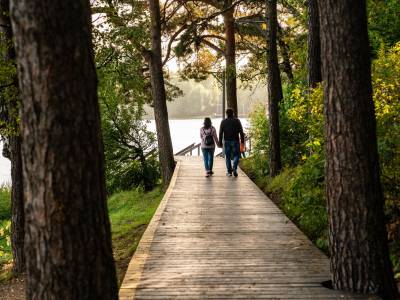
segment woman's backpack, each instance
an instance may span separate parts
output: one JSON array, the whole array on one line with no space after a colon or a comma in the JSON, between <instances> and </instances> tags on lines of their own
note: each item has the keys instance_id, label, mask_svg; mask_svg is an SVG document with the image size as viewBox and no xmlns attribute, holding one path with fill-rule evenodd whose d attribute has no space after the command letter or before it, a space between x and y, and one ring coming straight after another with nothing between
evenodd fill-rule
<instances>
[{"instance_id":1,"label":"woman's backpack","mask_svg":"<svg viewBox=\"0 0 400 300\"><path fill-rule=\"evenodd\" d=\"M214 141L212 129L210 130L210 134L207 134L205 129L204 128L205 140L204 138L204 143L206 146L210 146L214 145Z\"/></svg>"}]
</instances>

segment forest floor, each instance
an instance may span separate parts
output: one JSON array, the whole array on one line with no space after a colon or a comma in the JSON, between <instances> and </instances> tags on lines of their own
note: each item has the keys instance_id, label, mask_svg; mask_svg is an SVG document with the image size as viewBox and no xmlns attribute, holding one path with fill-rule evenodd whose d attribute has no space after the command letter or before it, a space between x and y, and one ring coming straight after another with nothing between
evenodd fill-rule
<instances>
[{"instance_id":1,"label":"forest floor","mask_svg":"<svg viewBox=\"0 0 400 300\"><path fill-rule=\"evenodd\" d=\"M128 191L117 193L110 197L108 201L108 207L112 233L113 250L117 273L118 281L119 286L122 281L131 258L146 228L157 208L163 194L160 188L157 188L152 191L145 193L139 190ZM0 274L0 300L25 300L25 274L18 277L13 277L11 271L11 263L5 263L4 259L0 259L2 264ZM12 256L6 250L2 257L8 258ZM2 197L0 197L0 212L2 205Z\"/></svg>"},{"instance_id":2,"label":"forest floor","mask_svg":"<svg viewBox=\"0 0 400 300\"><path fill-rule=\"evenodd\" d=\"M0 286L0 300L22 300L26 299L25 296L25 277L26 276L22 275L20 277L16 278L12 278L7 281L1 283Z\"/></svg>"}]
</instances>

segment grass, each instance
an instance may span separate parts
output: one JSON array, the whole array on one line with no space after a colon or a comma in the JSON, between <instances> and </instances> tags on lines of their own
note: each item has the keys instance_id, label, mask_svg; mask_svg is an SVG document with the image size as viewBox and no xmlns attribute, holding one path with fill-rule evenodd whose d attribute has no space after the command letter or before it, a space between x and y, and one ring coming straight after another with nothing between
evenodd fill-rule
<instances>
[{"instance_id":1,"label":"grass","mask_svg":"<svg viewBox=\"0 0 400 300\"><path fill-rule=\"evenodd\" d=\"M158 187L149 192L144 192L140 189L120 192L113 195L108 199L108 208L111 225L113 250L119 284L121 284L123 278L130 260L139 242L142 235L156 210L163 195L162 188ZM12 276L11 268L12 256L10 242L10 221L11 217L10 198L10 186L0 186L0 278L0 282L9 280Z\"/></svg>"},{"instance_id":2,"label":"grass","mask_svg":"<svg viewBox=\"0 0 400 300\"><path fill-rule=\"evenodd\" d=\"M151 191L146 193L139 190L120 192L115 194L109 198L108 203L109 216L111 222L113 249L117 270L118 282L121 283L127 267L132 256L139 242L142 235L155 212L163 195L162 189L158 187Z\"/></svg>"},{"instance_id":3,"label":"grass","mask_svg":"<svg viewBox=\"0 0 400 300\"><path fill-rule=\"evenodd\" d=\"M11 217L11 205L10 201L11 193L11 187L7 185L0 185L0 220L10 219Z\"/></svg>"},{"instance_id":4,"label":"grass","mask_svg":"<svg viewBox=\"0 0 400 300\"><path fill-rule=\"evenodd\" d=\"M1 267L10 263L12 259L10 239L10 233L11 205L10 201L11 195L11 188L5 184L0 187L0 267ZM3 272L0 272L0 282L2 278ZM8 273L4 275L8 278Z\"/></svg>"}]
</instances>

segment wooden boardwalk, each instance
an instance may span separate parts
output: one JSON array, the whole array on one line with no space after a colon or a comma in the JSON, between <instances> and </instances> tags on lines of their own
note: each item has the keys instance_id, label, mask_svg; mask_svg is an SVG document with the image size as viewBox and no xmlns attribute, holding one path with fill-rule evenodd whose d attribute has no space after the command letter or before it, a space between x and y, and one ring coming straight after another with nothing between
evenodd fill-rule
<instances>
[{"instance_id":1,"label":"wooden boardwalk","mask_svg":"<svg viewBox=\"0 0 400 300\"><path fill-rule=\"evenodd\" d=\"M226 177L223 159L217 159L215 163L215 176L205 179L201 157L181 157L170 186L156 213L147 229L129 266L120 290L120 299L302 299L376 299L363 296L349 295L322 287L320 283L330 279L328 259L304 235L251 181L246 175L240 172L238 178Z\"/></svg>"}]
</instances>

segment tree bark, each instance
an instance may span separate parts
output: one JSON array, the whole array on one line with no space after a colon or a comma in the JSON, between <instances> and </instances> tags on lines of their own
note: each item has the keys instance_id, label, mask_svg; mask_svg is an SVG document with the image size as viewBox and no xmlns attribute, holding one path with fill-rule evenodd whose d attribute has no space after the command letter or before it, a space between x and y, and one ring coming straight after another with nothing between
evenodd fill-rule
<instances>
[{"instance_id":1,"label":"tree bark","mask_svg":"<svg viewBox=\"0 0 400 300\"><path fill-rule=\"evenodd\" d=\"M235 54L236 50L235 41L234 15L234 8L233 8L223 13L224 24L225 28L225 49L226 71L226 88L227 104L228 108L232 108L236 116L238 116L237 94L236 73L236 59ZM224 2L225 6L224 7L225 9L232 6L232 0L225 0Z\"/></svg>"},{"instance_id":2,"label":"tree bark","mask_svg":"<svg viewBox=\"0 0 400 300\"><path fill-rule=\"evenodd\" d=\"M13 272L17 274L25 272L25 258L24 245L25 229L24 227L25 223L24 204L23 181L21 146L21 138L19 134L18 135L9 137L10 145L11 167L12 190L11 195L11 242L13 258Z\"/></svg>"},{"instance_id":3,"label":"tree bark","mask_svg":"<svg viewBox=\"0 0 400 300\"><path fill-rule=\"evenodd\" d=\"M151 17L151 28L152 50L149 54L152 93L154 105L154 111L157 133L158 144L162 178L164 187L167 187L172 177L175 166L171 137L168 119L168 113L166 101L166 95L164 81L162 62L161 35L161 24L159 0L149 0L150 13Z\"/></svg>"},{"instance_id":4,"label":"tree bark","mask_svg":"<svg viewBox=\"0 0 400 300\"><path fill-rule=\"evenodd\" d=\"M269 122L269 166L270 176L274 177L278 174L281 168L280 140L279 117L279 103L283 97L280 73L278 62L277 51L277 0L266 0L268 29L267 38L267 69L268 100Z\"/></svg>"},{"instance_id":5,"label":"tree bark","mask_svg":"<svg viewBox=\"0 0 400 300\"><path fill-rule=\"evenodd\" d=\"M365 0L348 1L344 0L319 0L323 73L323 78L326 83L325 90L325 105L326 165L325 177L328 208L332 276L334 288L361 293L380 293L384 299L398 299L398 294L389 257L388 247L383 208L384 203L379 174L375 116L372 98L371 75Z\"/></svg>"},{"instance_id":6,"label":"tree bark","mask_svg":"<svg viewBox=\"0 0 400 300\"><path fill-rule=\"evenodd\" d=\"M22 165L20 132L15 132L13 135L8 137L9 143L11 167L11 178L12 182L11 201L11 205L12 209L11 214L11 241L13 260L13 272L17 274L21 273L25 270L24 237L25 232L24 227L25 223L24 212L23 183ZM15 59L16 57L15 50L12 44L13 36L10 17L9 16L9 0L0 0L0 30L3 35L4 41L7 45L7 49L4 55L4 61L8 64L10 63L15 64ZM10 112L18 110L18 104L17 93L15 93L16 98L8 102L8 109ZM18 81L16 76L12 79L13 83L12 88L16 91L18 88ZM17 124L17 120L8 120L9 123ZM15 118L14 114L8 113L8 118Z\"/></svg>"},{"instance_id":7,"label":"tree bark","mask_svg":"<svg viewBox=\"0 0 400 300\"><path fill-rule=\"evenodd\" d=\"M40 0L12 0L11 5L11 17L16 44L19 80L22 97L22 151L24 180L26 229L25 248L27 264L27 299L118 299L118 290L111 246L110 226L107 211L104 170L103 144L101 138L99 108L97 94L97 80L91 40L91 25L89 0L66 0L62 1Z\"/></svg>"},{"instance_id":8,"label":"tree bark","mask_svg":"<svg viewBox=\"0 0 400 300\"><path fill-rule=\"evenodd\" d=\"M308 0L308 55L307 59L308 65L308 82L309 88L315 88L318 83L322 81L321 62L321 54L320 31L319 19L318 4L318 0Z\"/></svg>"}]
</instances>

